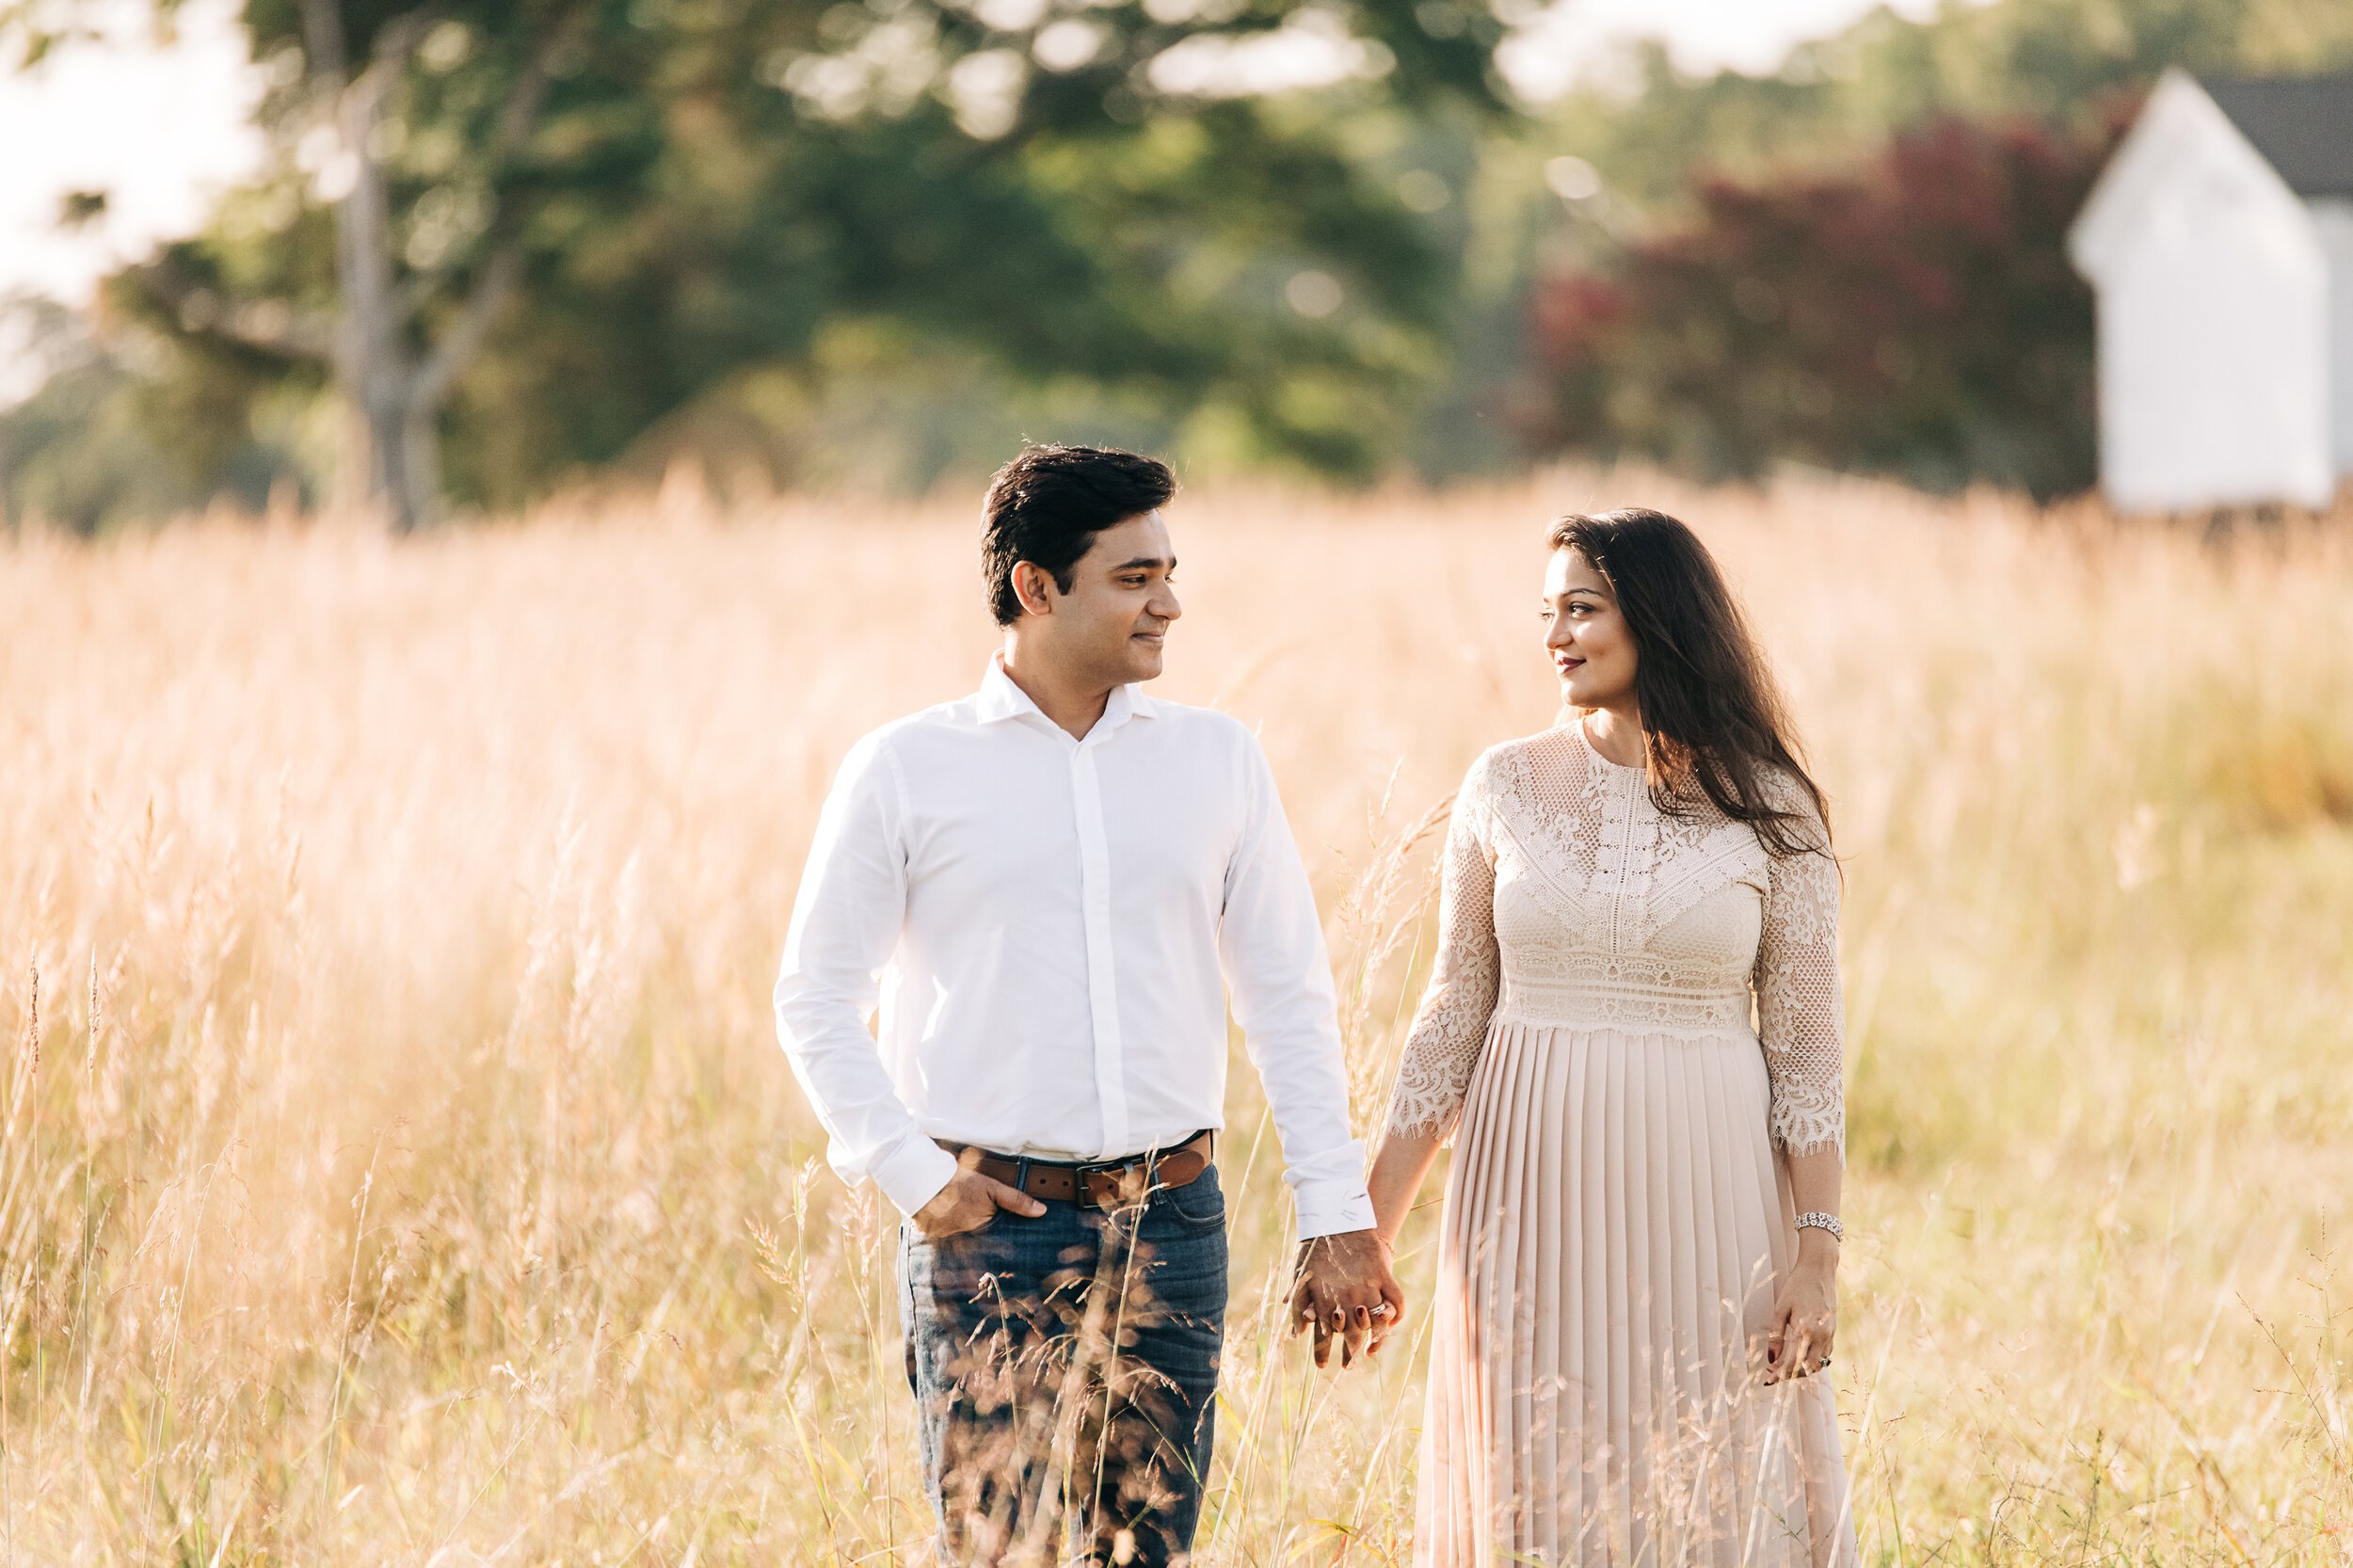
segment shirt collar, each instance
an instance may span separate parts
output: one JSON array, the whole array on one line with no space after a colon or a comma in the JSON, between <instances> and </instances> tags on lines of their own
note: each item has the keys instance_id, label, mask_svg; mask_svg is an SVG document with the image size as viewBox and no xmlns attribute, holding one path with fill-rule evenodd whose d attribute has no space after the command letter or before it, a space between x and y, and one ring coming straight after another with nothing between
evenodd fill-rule
<instances>
[{"instance_id":1,"label":"shirt collar","mask_svg":"<svg viewBox=\"0 0 2353 1568\"><path fill-rule=\"evenodd\" d=\"M983 724L1032 715L1048 724L1053 723L1004 670L1001 650L991 654L976 696L977 717ZM1109 695L1104 712L1092 732L1110 732L1132 718L1157 717L1157 702L1142 690L1140 683L1129 682L1114 688Z\"/></svg>"}]
</instances>

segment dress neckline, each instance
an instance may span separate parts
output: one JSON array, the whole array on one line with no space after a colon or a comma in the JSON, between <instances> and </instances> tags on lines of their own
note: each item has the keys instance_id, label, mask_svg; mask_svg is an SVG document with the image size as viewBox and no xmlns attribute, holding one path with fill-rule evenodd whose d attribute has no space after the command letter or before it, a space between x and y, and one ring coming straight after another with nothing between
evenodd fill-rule
<instances>
[{"instance_id":1,"label":"dress neckline","mask_svg":"<svg viewBox=\"0 0 2353 1568\"><path fill-rule=\"evenodd\" d=\"M1647 771L1641 766L1618 763L1605 756L1592 741L1585 728L1581 713L1573 723L1578 741L1589 757L1617 775L1641 775Z\"/></svg>"}]
</instances>

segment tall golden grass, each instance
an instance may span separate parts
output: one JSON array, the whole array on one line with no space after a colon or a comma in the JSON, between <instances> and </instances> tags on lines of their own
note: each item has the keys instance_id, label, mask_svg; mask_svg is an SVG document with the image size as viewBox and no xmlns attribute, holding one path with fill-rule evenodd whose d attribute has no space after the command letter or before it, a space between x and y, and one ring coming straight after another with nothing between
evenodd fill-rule
<instances>
[{"instance_id":1,"label":"tall golden grass","mask_svg":"<svg viewBox=\"0 0 2353 1568\"><path fill-rule=\"evenodd\" d=\"M332 525L188 523L88 545L27 534L0 549L0 951L11 1032L0 1106L0 1560L27 1563L890 1563L923 1534L888 1274L894 1217L822 1169L820 1136L775 1047L767 996L802 854L834 761L865 728L971 687L987 649L968 504L711 504L686 485L398 544ZM2207 536L1981 496L1953 503L1827 481L1740 494L1603 472L1490 490L1345 498L1232 488L1183 496L1175 513L1187 609L1161 689L1259 724L1329 911L1362 1118L1373 1122L1425 959L1431 813L1479 748L1555 716L1534 616L1544 520L1558 510L1640 500L1678 510L1720 550L1778 662L1833 801L1846 866L1851 1158L1839 1394L1866 1560L1881 1563L2339 1563L2353 1547L2345 1276L2332 1228L2353 1183L2353 517ZM1320 1377L1274 1321L1288 1217L1263 1109L1241 1070L1224 1162L1239 1226L1220 1454L1201 1547L1208 1565L1404 1561L1419 1383L1412 1353Z\"/></svg>"}]
</instances>

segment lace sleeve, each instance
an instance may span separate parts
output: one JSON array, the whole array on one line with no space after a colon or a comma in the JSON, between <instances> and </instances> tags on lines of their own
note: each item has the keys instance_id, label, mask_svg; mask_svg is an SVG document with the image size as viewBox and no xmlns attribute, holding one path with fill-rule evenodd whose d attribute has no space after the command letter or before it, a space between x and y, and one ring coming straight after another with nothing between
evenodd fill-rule
<instances>
[{"instance_id":1,"label":"lace sleeve","mask_svg":"<svg viewBox=\"0 0 2353 1568\"><path fill-rule=\"evenodd\" d=\"M1442 1142L1451 1138L1497 997L1501 966L1494 922L1494 876L1488 824L1488 801L1483 758L1471 768L1456 799L1444 849L1438 946L1432 976L1408 1034L1387 1119L1387 1131L1394 1136L1435 1131Z\"/></svg>"},{"instance_id":2,"label":"lace sleeve","mask_svg":"<svg viewBox=\"0 0 2353 1568\"><path fill-rule=\"evenodd\" d=\"M1770 1087L1769 1128L1774 1141L1795 1155L1834 1146L1844 1158L1843 1002L1837 959L1840 881L1837 864L1825 848L1771 860L1760 942L1753 978ZM1812 837L1825 844L1828 838L1817 817Z\"/></svg>"}]
</instances>

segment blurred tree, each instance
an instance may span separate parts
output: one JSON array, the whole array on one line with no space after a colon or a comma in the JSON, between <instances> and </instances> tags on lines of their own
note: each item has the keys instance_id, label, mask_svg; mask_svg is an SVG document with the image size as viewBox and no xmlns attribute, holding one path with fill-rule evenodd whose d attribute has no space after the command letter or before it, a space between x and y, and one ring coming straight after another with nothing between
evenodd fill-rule
<instances>
[{"instance_id":1,"label":"blurred tree","mask_svg":"<svg viewBox=\"0 0 2353 1568\"><path fill-rule=\"evenodd\" d=\"M39 367L47 376L37 395L0 410L0 496L12 513L88 533L112 517L162 515L200 506L224 490L250 508L260 508L286 459L285 449L267 439L241 436L242 416L223 421L218 411L177 407L165 395L168 386L148 380L93 339L78 315L50 301L19 297L0 301L0 342Z\"/></svg>"},{"instance_id":2,"label":"blurred tree","mask_svg":"<svg viewBox=\"0 0 2353 1568\"><path fill-rule=\"evenodd\" d=\"M1573 270L1545 281L1536 293L1531 325L1540 390L1523 418L1539 446L1641 456L1716 478L1754 478L1779 459L1889 474L1935 489L1984 479L2049 496L2087 486L2092 467L2091 298L2064 258L2063 236L2126 118L2120 112L2102 130L2071 136L2022 121L1991 128L1950 118L1907 132L1864 172L1847 176L1800 175L1753 185L1715 177L1700 184L1697 222L1631 241L1609 271Z\"/></svg>"},{"instance_id":3,"label":"blurred tree","mask_svg":"<svg viewBox=\"0 0 2353 1568\"><path fill-rule=\"evenodd\" d=\"M1627 50L1617 72L1579 87L1536 119L1491 137L1483 179L1492 196L1468 272L1514 275L1521 335L1511 357L1465 355L1455 368L1541 450L1642 453L1711 474L1754 474L1780 457L1899 473L1940 488L1982 478L2054 493L2088 481L2092 461L2090 300L2063 257L2062 235L2114 136L2117 116L2169 64L2213 74L2313 72L2353 64L2353 8L2339 0L1994 0L1942 7L1917 22L1881 8L1837 35L1795 48L1775 73L1686 76L1655 42Z\"/></svg>"},{"instance_id":4,"label":"blurred tree","mask_svg":"<svg viewBox=\"0 0 2353 1568\"><path fill-rule=\"evenodd\" d=\"M1483 1L1116 0L1074 8L1042 0L247 0L243 19L268 86L260 115L276 154L264 177L226 199L210 227L108 282L109 315L171 346L163 375L232 422L290 389L331 389L344 411L340 484L408 527L434 516L445 482L464 499L509 504L573 466L608 462L650 428L764 367L806 363L840 323L870 320L978 351L1025 376L1076 375L1180 405L1224 405L1271 445L1329 471L1369 467L1382 387L1431 354L1448 294L1446 257L1392 186L1367 178L1345 137L1351 120L1449 102L1496 108L1491 55L1500 27ZM29 61L104 0L0 0L0 27L22 36ZM1286 93L1305 61L1318 92L1313 108Z\"/></svg>"},{"instance_id":5,"label":"blurred tree","mask_svg":"<svg viewBox=\"0 0 2353 1568\"><path fill-rule=\"evenodd\" d=\"M2216 74L2301 73L2353 65L2353 7L2341 0L1994 0L1984 4L1945 5L1916 21L1881 8L1834 36L1797 46L1774 72L1753 76L1726 71L1697 78L1680 73L1658 43L1638 45L1609 72L1565 95L1522 136L1545 156L1570 152L1591 163L1615 199L1648 212L1689 202L1701 178L1713 174L1753 180L1803 168L1842 169L1902 133L1935 118L1957 117L1990 122L2025 119L2079 133L2096 133L2116 95L2142 92L2169 65Z\"/></svg>"}]
</instances>

